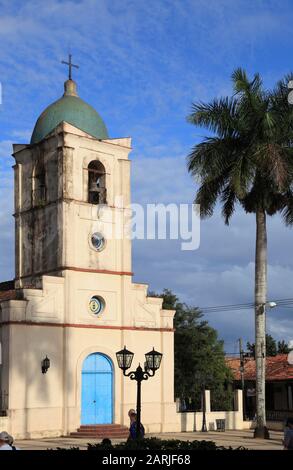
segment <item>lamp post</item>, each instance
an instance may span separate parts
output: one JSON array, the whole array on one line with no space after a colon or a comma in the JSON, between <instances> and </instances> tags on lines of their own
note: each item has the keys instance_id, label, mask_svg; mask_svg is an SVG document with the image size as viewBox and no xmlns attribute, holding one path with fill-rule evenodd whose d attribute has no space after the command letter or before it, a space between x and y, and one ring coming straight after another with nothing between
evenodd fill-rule
<instances>
[{"instance_id":1,"label":"lamp post","mask_svg":"<svg viewBox=\"0 0 293 470\"><path fill-rule=\"evenodd\" d=\"M196 381L197 379L200 383L201 392L202 412L203 413L202 424L201 432L208 432L207 428L206 419L206 393L205 395L206 387L206 380L210 380L211 379L210 375L206 376L201 375L203 374L197 373L196 376Z\"/></svg>"},{"instance_id":2,"label":"lamp post","mask_svg":"<svg viewBox=\"0 0 293 470\"><path fill-rule=\"evenodd\" d=\"M205 385L205 381L203 381L202 386L202 402L203 414L202 427L201 432L207 432L206 419L206 402Z\"/></svg>"},{"instance_id":3,"label":"lamp post","mask_svg":"<svg viewBox=\"0 0 293 470\"><path fill-rule=\"evenodd\" d=\"M244 420L246 420L246 404L245 385L245 381L244 377L245 369L245 358L246 356L242 346L242 338L239 338L239 345L240 365L240 371L241 381L242 397L243 417Z\"/></svg>"},{"instance_id":4,"label":"lamp post","mask_svg":"<svg viewBox=\"0 0 293 470\"><path fill-rule=\"evenodd\" d=\"M155 372L159 369L163 355L153 349L153 350L145 354L146 361L144 365L144 371L139 364L136 370L126 373L126 372L131 366L134 354L126 349L124 345L124 349L116 353L116 356L119 368L123 371L123 375L130 378L132 380L136 380L137 384L137 408L136 431L136 438L139 439L140 438L141 416L141 384L143 380L147 380L155 375Z\"/></svg>"}]
</instances>

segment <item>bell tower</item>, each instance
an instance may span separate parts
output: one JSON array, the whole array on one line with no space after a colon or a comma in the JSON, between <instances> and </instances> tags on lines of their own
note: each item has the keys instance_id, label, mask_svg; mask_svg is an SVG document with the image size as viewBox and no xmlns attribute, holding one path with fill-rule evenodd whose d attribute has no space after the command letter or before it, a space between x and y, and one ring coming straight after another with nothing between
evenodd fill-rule
<instances>
[{"instance_id":1,"label":"bell tower","mask_svg":"<svg viewBox=\"0 0 293 470\"><path fill-rule=\"evenodd\" d=\"M128 410L136 405L136 388L131 381L125 379L117 365L116 354L125 345L135 352L138 362L143 363L146 352L153 347L163 354L162 367L154 379L146 382L142 399L146 432L178 431L180 426L173 394L174 348L173 311L163 309L163 299L148 296L148 285L132 283L131 240L125 233L130 223L130 138L110 139L101 116L78 96L76 84L71 77L71 57L69 63L69 79L65 82L63 96L46 108L37 121L29 144L13 146L15 181L15 232L16 272L15 287L2 295L0 285L0 340L2 344L3 365L0 369L0 394L5 391L8 397L7 410L7 429L17 438L76 435L82 426L114 425L115 434L118 426L129 425ZM43 363L49 360L50 368L44 373Z\"/></svg>"},{"instance_id":2,"label":"bell tower","mask_svg":"<svg viewBox=\"0 0 293 470\"><path fill-rule=\"evenodd\" d=\"M131 274L131 240L123 235L130 201L130 164L128 157L132 145L129 138L109 139L106 127L98 113L78 96L75 82L71 78L64 83L64 95L44 111L38 119L29 145L14 145L15 170L16 287L41 287L41 280L43 275L63 276L65 270L78 270L92 272Z\"/></svg>"}]
</instances>

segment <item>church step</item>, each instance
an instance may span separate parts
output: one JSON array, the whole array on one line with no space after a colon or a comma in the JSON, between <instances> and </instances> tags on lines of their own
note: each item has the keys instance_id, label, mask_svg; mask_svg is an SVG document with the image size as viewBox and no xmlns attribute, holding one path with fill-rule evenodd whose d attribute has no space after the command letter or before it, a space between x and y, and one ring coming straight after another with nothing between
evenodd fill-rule
<instances>
[{"instance_id":1,"label":"church step","mask_svg":"<svg viewBox=\"0 0 293 470\"><path fill-rule=\"evenodd\" d=\"M130 431L126 430L120 430L114 431L116 430L111 431L107 430L100 430L98 431L78 431L74 432L74 434L85 435L100 435L104 436L113 435L128 435Z\"/></svg>"},{"instance_id":2,"label":"church step","mask_svg":"<svg viewBox=\"0 0 293 470\"><path fill-rule=\"evenodd\" d=\"M116 431L118 432L100 432L96 433L84 432L75 432L70 434L71 437L84 437L99 438L103 439L104 438L111 437L115 438L114 437L120 438L118 437L128 437L129 433L130 432L120 432Z\"/></svg>"},{"instance_id":3,"label":"church step","mask_svg":"<svg viewBox=\"0 0 293 470\"><path fill-rule=\"evenodd\" d=\"M81 430L79 429L75 432L80 433L89 433L93 434L108 433L126 433L130 431L127 429L111 429L107 428L103 429L103 428L98 430L94 429L90 429L86 430L85 429Z\"/></svg>"},{"instance_id":4,"label":"church step","mask_svg":"<svg viewBox=\"0 0 293 470\"><path fill-rule=\"evenodd\" d=\"M129 433L118 433L114 434L104 433L97 434L81 433L71 433L70 436L72 438L86 439L97 440L101 440L106 438L113 439L127 439L129 435Z\"/></svg>"},{"instance_id":5,"label":"church step","mask_svg":"<svg viewBox=\"0 0 293 470\"><path fill-rule=\"evenodd\" d=\"M101 428L99 429L79 429L76 431L74 432L89 432L93 433L108 432L127 432L130 430L127 428L112 428L114 429L106 428Z\"/></svg>"},{"instance_id":6,"label":"church step","mask_svg":"<svg viewBox=\"0 0 293 470\"><path fill-rule=\"evenodd\" d=\"M81 425L79 428L80 430L97 429L97 430L102 429L129 429L125 426L123 426L119 424L102 424L100 425Z\"/></svg>"},{"instance_id":7,"label":"church step","mask_svg":"<svg viewBox=\"0 0 293 470\"><path fill-rule=\"evenodd\" d=\"M103 429L99 430L80 430L74 431L80 434L112 434L123 433L121 434L129 433L129 430L116 430Z\"/></svg>"},{"instance_id":8,"label":"church step","mask_svg":"<svg viewBox=\"0 0 293 470\"><path fill-rule=\"evenodd\" d=\"M106 437L111 438L125 438L129 436L129 432L128 427L117 424L110 425L82 425L77 431L70 434L71 437L92 438L92 439L97 438L101 439Z\"/></svg>"}]
</instances>

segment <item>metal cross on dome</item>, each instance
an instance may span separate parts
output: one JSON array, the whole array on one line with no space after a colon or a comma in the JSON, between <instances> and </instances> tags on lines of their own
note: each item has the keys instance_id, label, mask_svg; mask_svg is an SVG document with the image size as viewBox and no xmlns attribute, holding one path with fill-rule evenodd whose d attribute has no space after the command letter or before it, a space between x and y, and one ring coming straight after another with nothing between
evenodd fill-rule
<instances>
[{"instance_id":1,"label":"metal cross on dome","mask_svg":"<svg viewBox=\"0 0 293 470\"><path fill-rule=\"evenodd\" d=\"M63 64L68 65L69 69L69 80L72 80L72 67L74 67L78 69L79 67L79 66L72 63L72 56L73 55L69 54L69 58L68 62L64 61L60 62Z\"/></svg>"}]
</instances>

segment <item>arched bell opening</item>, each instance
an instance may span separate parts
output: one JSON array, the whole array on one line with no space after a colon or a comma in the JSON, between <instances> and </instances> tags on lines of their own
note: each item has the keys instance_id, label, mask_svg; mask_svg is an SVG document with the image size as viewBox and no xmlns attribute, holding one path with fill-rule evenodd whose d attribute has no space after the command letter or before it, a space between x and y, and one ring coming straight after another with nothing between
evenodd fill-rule
<instances>
[{"instance_id":1,"label":"arched bell opening","mask_svg":"<svg viewBox=\"0 0 293 470\"><path fill-rule=\"evenodd\" d=\"M89 163L88 168L88 202L92 204L107 204L106 181L106 174L104 166L100 161L96 160Z\"/></svg>"},{"instance_id":2,"label":"arched bell opening","mask_svg":"<svg viewBox=\"0 0 293 470\"><path fill-rule=\"evenodd\" d=\"M45 168L43 162L38 162L35 166L33 173L33 202L34 206L37 206L46 202L47 191L46 190L46 175Z\"/></svg>"}]
</instances>

